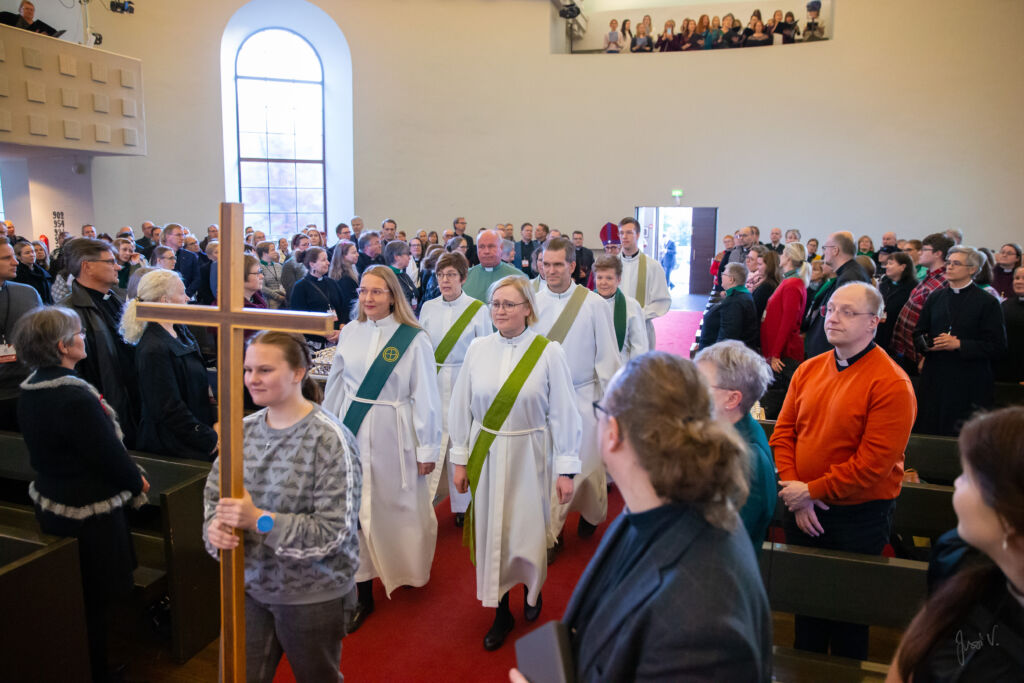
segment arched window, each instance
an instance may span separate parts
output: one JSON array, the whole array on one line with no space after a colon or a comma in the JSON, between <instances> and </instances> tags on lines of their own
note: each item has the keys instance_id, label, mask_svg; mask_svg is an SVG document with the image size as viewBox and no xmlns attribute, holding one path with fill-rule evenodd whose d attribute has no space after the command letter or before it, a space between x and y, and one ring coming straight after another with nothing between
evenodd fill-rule
<instances>
[{"instance_id":1,"label":"arched window","mask_svg":"<svg viewBox=\"0 0 1024 683\"><path fill-rule=\"evenodd\" d=\"M324 79L320 57L310 43L297 33L282 28L270 28L255 32L242 42L235 59L235 83L239 195L245 207L245 224L263 232L270 238L287 236L308 224L315 224L322 230L326 229L326 203Z\"/></svg>"}]
</instances>

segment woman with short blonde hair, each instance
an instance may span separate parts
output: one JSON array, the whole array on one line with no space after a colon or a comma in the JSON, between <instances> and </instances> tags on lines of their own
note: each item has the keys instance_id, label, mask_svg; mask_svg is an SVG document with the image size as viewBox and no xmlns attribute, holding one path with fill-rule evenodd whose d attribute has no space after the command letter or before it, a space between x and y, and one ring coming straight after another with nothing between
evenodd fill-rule
<instances>
[{"instance_id":1,"label":"woman with short blonde hair","mask_svg":"<svg viewBox=\"0 0 1024 683\"><path fill-rule=\"evenodd\" d=\"M551 522L551 500L553 493L564 506L571 500L574 488L573 477L582 470L579 455L582 425L568 362L560 344L550 342L530 329L536 319L533 293L525 276L507 276L490 285L490 319L497 331L471 343L452 394L449 418L456 488L464 494L472 488L473 501L463 538L470 543L476 568L477 597L485 607L497 607L493 623L483 640L486 650L499 649L515 623L509 607L509 590L523 583L526 621L534 621L541 612L541 590L546 579L548 532Z\"/></svg>"}]
</instances>

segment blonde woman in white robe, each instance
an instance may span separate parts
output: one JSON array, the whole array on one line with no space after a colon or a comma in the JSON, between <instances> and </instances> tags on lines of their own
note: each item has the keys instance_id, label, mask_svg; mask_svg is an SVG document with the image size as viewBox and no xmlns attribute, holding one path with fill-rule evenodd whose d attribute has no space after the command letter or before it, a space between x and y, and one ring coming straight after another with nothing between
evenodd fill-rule
<instances>
[{"instance_id":1,"label":"blonde woman in white robe","mask_svg":"<svg viewBox=\"0 0 1024 683\"><path fill-rule=\"evenodd\" d=\"M359 517L360 567L356 577L359 599L348 633L356 630L374 609L372 579L380 578L388 597L397 586L424 586L428 581L436 544L437 524L430 497L427 476L432 472L438 458L441 435L441 410L430 340L417 323L394 273L385 266L372 266L363 273L360 286L358 320L343 327L325 391L324 408L339 417L356 436L362 464L363 486ZM367 397L357 395L378 358L388 361L388 375L378 394ZM412 337L404 349L397 338L399 330ZM352 424L352 417L362 409L367 411L359 425Z\"/></svg>"},{"instance_id":2,"label":"blonde woman in white robe","mask_svg":"<svg viewBox=\"0 0 1024 683\"><path fill-rule=\"evenodd\" d=\"M524 277L509 276L492 285L490 297L492 321L498 332L472 342L453 391L449 414L455 482L461 492L470 489L471 456L479 437L494 436L479 471L465 533L473 536L478 598L485 607L497 607L494 623L483 640L487 651L499 648L515 624L509 606L509 591L518 584L524 584L525 620L534 621L541 611L541 590L547 573L547 538L550 521L550 496L554 489L563 504L572 498L574 476L580 472L579 450L581 423L568 364L561 346L541 338L528 327L535 321L535 303L529 283ZM537 358L503 421L485 425L485 419L506 381L515 376L519 361L528 355Z\"/></svg>"},{"instance_id":3,"label":"blonde woman in white robe","mask_svg":"<svg viewBox=\"0 0 1024 683\"><path fill-rule=\"evenodd\" d=\"M443 477L446 481L451 510L455 515L455 527L463 527L465 513L470 501L470 493L459 493L455 487L453 478L454 468L447 461L451 443L448 427L448 410L452 391L470 343L477 338L490 335L493 331L488 308L464 292L462 286L467 276L469 263L459 251L443 254L436 264L435 273L441 296L424 302L420 315L420 323L430 336L434 351L438 387L441 400L443 427L439 459L434 471L429 476L431 501L440 502L444 494L438 497L438 489ZM438 349L443 342L446 348ZM451 338L455 339L454 344L450 343Z\"/></svg>"}]
</instances>

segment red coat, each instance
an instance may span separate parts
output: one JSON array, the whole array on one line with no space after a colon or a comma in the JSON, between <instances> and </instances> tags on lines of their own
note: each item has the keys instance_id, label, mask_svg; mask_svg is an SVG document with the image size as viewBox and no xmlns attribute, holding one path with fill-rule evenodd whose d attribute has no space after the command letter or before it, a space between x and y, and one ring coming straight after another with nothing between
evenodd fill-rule
<instances>
[{"instance_id":1,"label":"red coat","mask_svg":"<svg viewBox=\"0 0 1024 683\"><path fill-rule=\"evenodd\" d=\"M760 329L761 349L764 358L788 358L800 361L804 360L804 342L800 335L800 326L805 309L807 292L802 279L798 277L789 277L784 279L768 300Z\"/></svg>"}]
</instances>

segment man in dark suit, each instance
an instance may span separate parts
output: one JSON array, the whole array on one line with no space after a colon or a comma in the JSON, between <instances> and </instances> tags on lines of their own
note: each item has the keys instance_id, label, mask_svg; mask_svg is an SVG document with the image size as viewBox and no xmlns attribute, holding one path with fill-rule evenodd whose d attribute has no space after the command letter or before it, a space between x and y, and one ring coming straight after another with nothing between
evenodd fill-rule
<instances>
[{"instance_id":1,"label":"man in dark suit","mask_svg":"<svg viewBox=\"0 0 1024 683\"><path fill-rule=\"evenodd\" d=\"M806 332L805 349L807 359L833 349L826 336L824 327L826 308L833 292L841 286L849 282L871 282L866 272L855 260L856 248L852 233L844 231L830 234L823 247L825 263L836 273L836 277L828 284L824 285L815 296L813 304L808 311L804 326Z\"/></svg>"},{"instance_id":2,"label":"man in dark suit","mask_svg":"<svg viewBox=\"0 0 1024 683\"><path fill-rule=\"evenodd\" d=\"M515 243L515 252L513 265L522 271L527 277L532 279L536 274L531 267L531 257L537 244L533 240L533 226L529 223L523 223L521 227L521 240Z\"/></svg>"},{"instance_id":3,"label":"man in dark suit","mask_svg":"<svg viewBox=\"0 0 1024 683\"><path fill-rule=\"evenodd\" d=\"M9 12L0 12L0 24L7 25L26 30L54 37L59 37L65 33L65 30L58 30L49 25L44 22L35 19L35 7L33 3L28 0L22 0L19 5L17 14Z\"/></svg>"},{"instance_id":4,"label":"man in dark suit","mask_svg":"<svg viewBox=\"0 0 1024 683\"><path fill-rule=\"evenodd\" d=\"M464 217L458 216L453 221L453 228L456 236L463 237L467 243L467 247L466 256L471 266L477 265L479 261L476 248L473 237L466 233L467 222Z\"/></svg>"},{"instance_id":5,"label":"man in dark suit","mask_svg":"<svg viewBox=\"0 0 1024 683\"><path fill-rule=\"evenodd\" d=\"M183 226L176 223L169 223L163 229L161 237L161 244L175 251L176 259L174 270L179 272L186 287L186 293L191 299L198 291L200 280L200 264L197 255L183 248L184 238Z\"/></svg>"},{"instance_id":6,"label":"man in dark suit","mask_svg":"<svg viewBox=\"0 0 1024 683\"><path fill-rule=\"evenodd\" d=\"M372 265L386 265L383 257L381 253L382 249L380 237L379 233L375 231L364 231L359 235L357 247L359 254L356 266L357 271L361 275L366 269Z\"/></svg>"},{"instance_id":7,"label":"man in dark suit","mask_svg":"<svg viewBox=\"0 0 1024 683\"><path fill-rule=\"evenodd\" d=\"M771 612L751 543L733 508L741 506L746 450L712 420L712 407L706 387L692 362L657 350L636 358L612 380L604 397L594 408L598 415L598 439L604 463L620 489L626 505L624 512L612 523L574 591L563 620L568 629L576 681L666 680L715 682L771 680ZM715 464L696 465L707 451L716 453ZM699 439L688 433L688 424L704 425ZM678 458L693 459L684 467L664 467Z\"/></svg>"},{"instance_id":8,"label":"man in dark suit","mask_svg":"<svg viewBox=\"0 0 1024 683\"><path fill-rule=\"evenodd\" d=\"M584 237L582 231L577 230L572 233L572 239L576 256L576 267L572 275L574 282L581 285L586 286L592 270L595 258L593 252L588 248L583 245Z\"/></svg>"}]
</instances>

